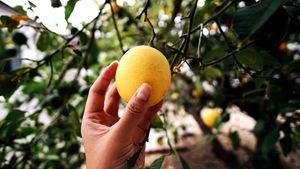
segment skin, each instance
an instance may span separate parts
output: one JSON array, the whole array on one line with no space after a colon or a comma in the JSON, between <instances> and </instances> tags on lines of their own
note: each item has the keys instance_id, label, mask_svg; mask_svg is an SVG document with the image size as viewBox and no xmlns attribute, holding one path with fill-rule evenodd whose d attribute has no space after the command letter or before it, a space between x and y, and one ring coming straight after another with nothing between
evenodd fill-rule
<instances>
[{"instance_id":1,"label":"skin","mask_svg":"<svg viewBox=\"0 0 300 169\"><path fill-rule=\"evenodd\" d=\"M151 86L147 84L143 83L128 103L123 116L119 119L118 112L120 97L114 84L108 89L109 86L112 80L115 76L116 70L118 66L118 62L113 62L107 67L106 67L94 83L90 89L82 121L81 131L86 155L86 163L88 169L110 169L108 168L118 169L125 168L126 162L138 151L140 142L141 144L146 136L151 121L162 106L162 101L151 107L148 106L148 101L151 94ZM135 166L135 168L143 167L145 159L145 150L144 148L140 155Z\"/></svg>"}]
</instances>

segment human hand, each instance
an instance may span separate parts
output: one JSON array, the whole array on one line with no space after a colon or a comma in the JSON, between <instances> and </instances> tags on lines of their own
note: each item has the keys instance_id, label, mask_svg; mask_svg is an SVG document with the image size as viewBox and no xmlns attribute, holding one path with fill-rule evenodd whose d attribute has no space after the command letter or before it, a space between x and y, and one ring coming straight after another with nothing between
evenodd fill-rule
<instances>
[{"instance_id":1,"label":"human hand","mask_svg":"<svg viewBox=\"0 0 300 169\"><path fill-rule=\"evenodd\" d=\"M118 64L118 62L113 62L107 67L106 67L94 83L90 89L86 105L82 122L81 131L83 139L86 156L87 169L121 169L125 168L126 162L137 152L140 147L139 144L142 143L146 136L151 121L162 106L162 101L156 105L149 107L147 104L151 94L151 86L147 84L142 84L128 103L122 118L118 118L118 110L120 97L114 84L112 86L107 92L107 90L112 79L114 78ZM135 169L144 165L145 152L144 147L136 163Z\"/></svg>"}]
</instances>

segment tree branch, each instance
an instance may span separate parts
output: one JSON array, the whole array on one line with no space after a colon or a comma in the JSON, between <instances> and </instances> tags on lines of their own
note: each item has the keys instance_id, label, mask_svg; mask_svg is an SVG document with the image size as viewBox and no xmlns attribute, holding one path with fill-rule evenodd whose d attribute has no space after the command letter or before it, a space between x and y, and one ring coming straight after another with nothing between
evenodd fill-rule
<instances>
[{"instance_id":1,"label":"tree branch","mask_svg":"<svg viewBox=\"0 0 300 169\"><path fill-rule=\"evenodd\" d=\"M231 0L233 1L228 2L230 1L223 2L227 4L225 5L224 6L224 7L214 15L202 23L203 25L204 26L208 24L208 23L212 21L227 10L235 1L236 0ZM201 29L201 24L198 25L198 26L192 29L191 34L195 32L200 29ZM188 36L188 34L184 34L180 36L180 38L184 38L184 37Z\"/></svg>"},{"instance_id":2,"label":"tree branch","mask_svg":"<svg viewBox=\"0 0 300 169\"><path fill-rule=\"evenodd\" d=\"M140 19L144 13L145 19L144 17L144 22L148 22L148 24L149 24L152 31L152 36L149 42L150 47L151 46L154 46L154 40L156 36L155 29L154 31L154 27L153 25L148 17L148 15L147 11L150 6L150 0L147 0L146 4L143 9L141 13L136 17L136 19Z\"/></svg>"},{"instance_id":3,"label":"tree branch","mask_svg":"<svg viewBox=\"0 0 300 169\"><path fill-rule=\"evenodd\" d=\"M27 71L26 71L19 75L21 77L30 72L31 69L37 69L41 67L46 64L49 60L51 60L53 56L54 56L58 53L63 50L67 47L68 47L69 43L81 33L92 23L94 23L99 18L102 13L103 9L107 2L105 2L102 6L97 16L91 21L86 24L77 32L70 37L71 38L66 39L65 43L62 45L57 49L51 53L47 55L42 59L38 61L37 62L38 65L34 68L32 68Z\"/></svg>"},{"instance_id":4,"label":"tree branch","mask_svg":"<svg viewBox=\"0 0 300 169\"><path fill-rule=\"evenodd\" d=\"M211 66L216 64L232 56L233 56L240 51L254 44L255 41L252 41L247 44L228 53L221 57L208 63L203 65L203 67Z\"/></svg>"},{"instance_id":5,"label":"tree branch","mask_svg":"<svg viewBox=\"0 0 300 169\"><path fill-rule=\"evenodd\" d=\"M116 31L118 40L119 42L120 48L123 54L125 53L125 50L123 48L123 44L121 36L119 31L118 26L116 22L115 15L115 13L111 4L110 2L109 4L111 9L113 24Z\"/></svg>"}]
</instances>

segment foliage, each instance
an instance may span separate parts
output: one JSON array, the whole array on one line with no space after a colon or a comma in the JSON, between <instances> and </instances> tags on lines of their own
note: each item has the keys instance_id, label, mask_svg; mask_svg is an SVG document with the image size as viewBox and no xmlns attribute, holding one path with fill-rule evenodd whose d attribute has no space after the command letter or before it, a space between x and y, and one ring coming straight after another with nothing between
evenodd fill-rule
<instances>
[{"instance_id":1,"label":"foliage","mask_svg":"<svg viewBox=\"0 0 300 169\"><path fill-rule=\"evenodd\" d=\"M184 1L180 0L168 1L149 0L137 1L133 7L125 3L115 12L105 10L110 0L99 6L99 15L89 23L84 23L82 29L74 28L69 22L70 35L64 36L53 32L41 24L24 25L12 17L0 16L0 92L5 109L0 112L6 115L0 122L0 168L78 168L84 163L84 155L81 149L80 123L87 94L90 86L104 66L117 59L132 46L150 43L164 53L174 71L172 88L166 102L175 105L176 110L184 108L186 112L194 116L203 131L207 133L210 141L216 140L216 133L202 125L199 113L203 107L219 107L224 110L232 105L236 105L257 121L256 126L252 131L258 139L253 161L253 167L264 168L278 168L281 160L277 160L276 155L287 155L300 144L300 128L299 124L300 94L300 43L300 2L289 0L262 0L258 2L254 0L206 0L203 7L197 6L197 1L188 0ZM22 29L25 27L34 30L37 36L34 46L42 56L42 60L33 60L24 56L20 58L22 48L28 48L30 39ZM69 0L65 6L65 18L67 22L78 0ZM235 149L239 147L240 141L238 132L231 132L229 136ZM165 157L164 155L152 164L151 168L160 168ZM217 128L231 116L226 111L218 124ZM12 64L20 60L25 62L17 69L13 69ZM51 0L53 8L62 6L59 0ZM188 165L176 151L172 150L180 159L184 167L188 169ZM157 120L154 126L159 129L163 129L161 121ZM213 90L206 90L203 84L208 84ZM25 111L22 106L35 105ZM71 78L67 73L71 71L76 72ZM46 117L51 121L46 123L41 120ZM178 97L171 97L173 93L177 93ZM190 71L184 71L188 65ZM30 3L31 9L36 6Z\"/></svg>"}]
</instances>

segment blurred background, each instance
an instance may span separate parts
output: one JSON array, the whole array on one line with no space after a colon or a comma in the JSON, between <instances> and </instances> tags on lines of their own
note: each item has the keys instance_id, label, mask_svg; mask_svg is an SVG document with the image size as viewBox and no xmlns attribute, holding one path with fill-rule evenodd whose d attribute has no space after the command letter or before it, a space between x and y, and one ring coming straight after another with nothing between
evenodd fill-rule
<instances>
[{"instance_id":1,"label":"blurred background","mask_svg":"<svg viewBox=\"0 0 300 169\"><path fill-rule=\"evenodd\" d=\"M0 0L0 168L85 168L84 152L80 131L80 124L89 88L103 68L115 60L119 60L126 51L136 45L152 45L163 53L168 59L172 72L172 83L163 107L153 122L146 148L146 168L185 169L213 169L252 168L263 169L300 168L300 0L150 0L42 0ZM125 106L122 101L119 113L121 117Z\"/></svg>"}]
</instances>

